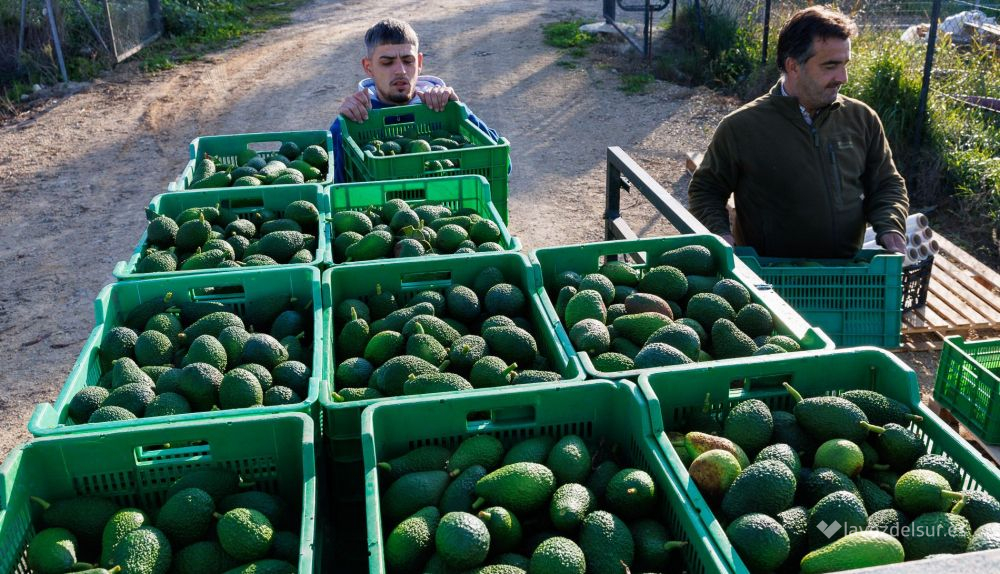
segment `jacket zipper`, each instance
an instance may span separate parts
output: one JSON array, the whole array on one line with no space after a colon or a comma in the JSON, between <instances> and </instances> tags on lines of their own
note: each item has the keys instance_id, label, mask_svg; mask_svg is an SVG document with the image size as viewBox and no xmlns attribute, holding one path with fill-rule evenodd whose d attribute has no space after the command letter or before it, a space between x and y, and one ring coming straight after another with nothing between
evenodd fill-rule
<instances>
[{"instance_id":1,"label":"jacket zipper","mask_svg":"<svg viewBox=\"0 0 1000 574\"><path fill-rule=\"evenodd\" d=\"M839 163L836 154L832 141L828 145L828 149L833 169L833 179L838 198L840 198L843 202L842 191L842 185L840 175Z\"/></svg>"},{"instance_id":2,"label":"jacket zipper","mask_svg":"<svg viewBox=\"0 0 1000 574\"><path fill-rule=\"evenodd\" d=\"M830 242L835 246L839 243L835 237L838 226L836 214L837 214L836 200L832 196L830 182L828 178L825 182L827 189L827 198L830 217L832 221ZM815 124L820 118L818 116L814 119L814 123L808 126L813 138L814 146L816 150L822 172L827 171L822 167L824 164L820 142L819 134ZM837 190L839 193L839 181L834 173L834 178L837 182Z\"/></svg>"}]
</instances>

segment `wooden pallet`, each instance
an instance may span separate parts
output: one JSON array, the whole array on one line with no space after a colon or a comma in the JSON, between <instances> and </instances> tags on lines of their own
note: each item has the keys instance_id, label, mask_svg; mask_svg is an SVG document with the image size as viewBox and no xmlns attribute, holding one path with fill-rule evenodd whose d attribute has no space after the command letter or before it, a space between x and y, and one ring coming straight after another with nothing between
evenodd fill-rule
<instances>
[{"instance_id":1,"label":"wooden pallet","mask_svg":"<svg viewBox=\"0 0 1000 574\"><path fill-rule=\"evenodd\" d=\"M935 257L925 306L904 313L901 333L903 337L903 350L938 350L944 336L957 334L966 335L1000 330L1000 274L988 268L966 252L940 235L934 235L941 249Z\"/></svg>"}]
</instances>

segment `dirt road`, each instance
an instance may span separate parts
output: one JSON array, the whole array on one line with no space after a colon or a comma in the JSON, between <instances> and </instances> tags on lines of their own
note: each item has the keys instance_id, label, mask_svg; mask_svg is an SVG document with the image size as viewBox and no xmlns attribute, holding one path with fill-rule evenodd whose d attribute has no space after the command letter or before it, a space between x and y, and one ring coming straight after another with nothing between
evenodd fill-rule
<instances>
[{"instance_id":1,"label":"dirt road","mask_svg":"<svg viewBox=\"0 0 1000 574\"><path fill-rule=\"evenodd\" d=\"M479 116L511 141L514 170L510 182L510 230L521 237L526 249L601 239L606 147L621 146L669 189L684 190L683 153L705 148L716 123L735 104L704 89L689 89L655 81L647 95L627 95L619 90L619 68L636 59L617 44L602 47L603 56L559 64L570 59L542 42L542 24L575 17L598 22L600 3L571 0L475 0L399 1L393 14L374 2L319 0L295 13L295 24L269 33L242 46L152 77L118 73L60 102L45 113L0 128L0 458L28 436L25 426L36 403L54 400L94 324L92 302L102 286L113 281L111 270L116 262L128 258L144 228L143 208L178 175L188 159L188 141L200 135L328 128L341 98L352 91L359 78L363 31L379 18L391 14L409 19L421 36L426 72L444 77ZM650 233L663 227L641 201L627 213L636 229Z\"/></svg>"}]
</instances>

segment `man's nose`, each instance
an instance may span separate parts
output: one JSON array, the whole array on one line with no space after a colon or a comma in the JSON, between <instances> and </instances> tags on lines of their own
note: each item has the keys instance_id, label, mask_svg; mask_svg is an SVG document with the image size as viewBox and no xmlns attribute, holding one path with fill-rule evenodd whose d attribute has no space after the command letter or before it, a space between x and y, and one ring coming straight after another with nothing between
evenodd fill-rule
<instances>
[{"instance_id":1,"label":"man's nose","mask_svg":"<svg viewBox=\"0 0 1000 574\"><path fill-rule=\"evenodd\" d=\"M846 84L848 77L847 69L846 68L840 68L837 73L835 77L836 81L842 84Z\"/></svg>"}]
</instances>

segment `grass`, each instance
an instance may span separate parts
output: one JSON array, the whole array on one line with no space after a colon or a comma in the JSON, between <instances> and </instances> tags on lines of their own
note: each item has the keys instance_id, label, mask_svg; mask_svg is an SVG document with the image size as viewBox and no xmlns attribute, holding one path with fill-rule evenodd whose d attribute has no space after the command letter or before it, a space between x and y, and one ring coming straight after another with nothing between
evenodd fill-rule
<instances>
[{"instance_id":1,"label":"grass","mask_svg":"<svg viewBox=\"0 0 1000 574\"><path fill-rule=\"evenodd\" d=\"M543 36L545 44L558 48L567 49L569 54L575 57L581 57L586 55L586 48L597 41L596 35L582 32L578 29L586 22L582 20L573 20L551 23L543 25Z\"/></svg>"},{"instance_id":2,"label":"grass","mask_svg":"<svg viewBox=\"0 0 1000 574\"><path fill-rule=\"evenodd\" d=\"M656 78L650 73L623 73L621 76L621 84L619 88L622 91L629 94L636 94L645 93L650 85Z\"/></svg>"}]
</instances>

